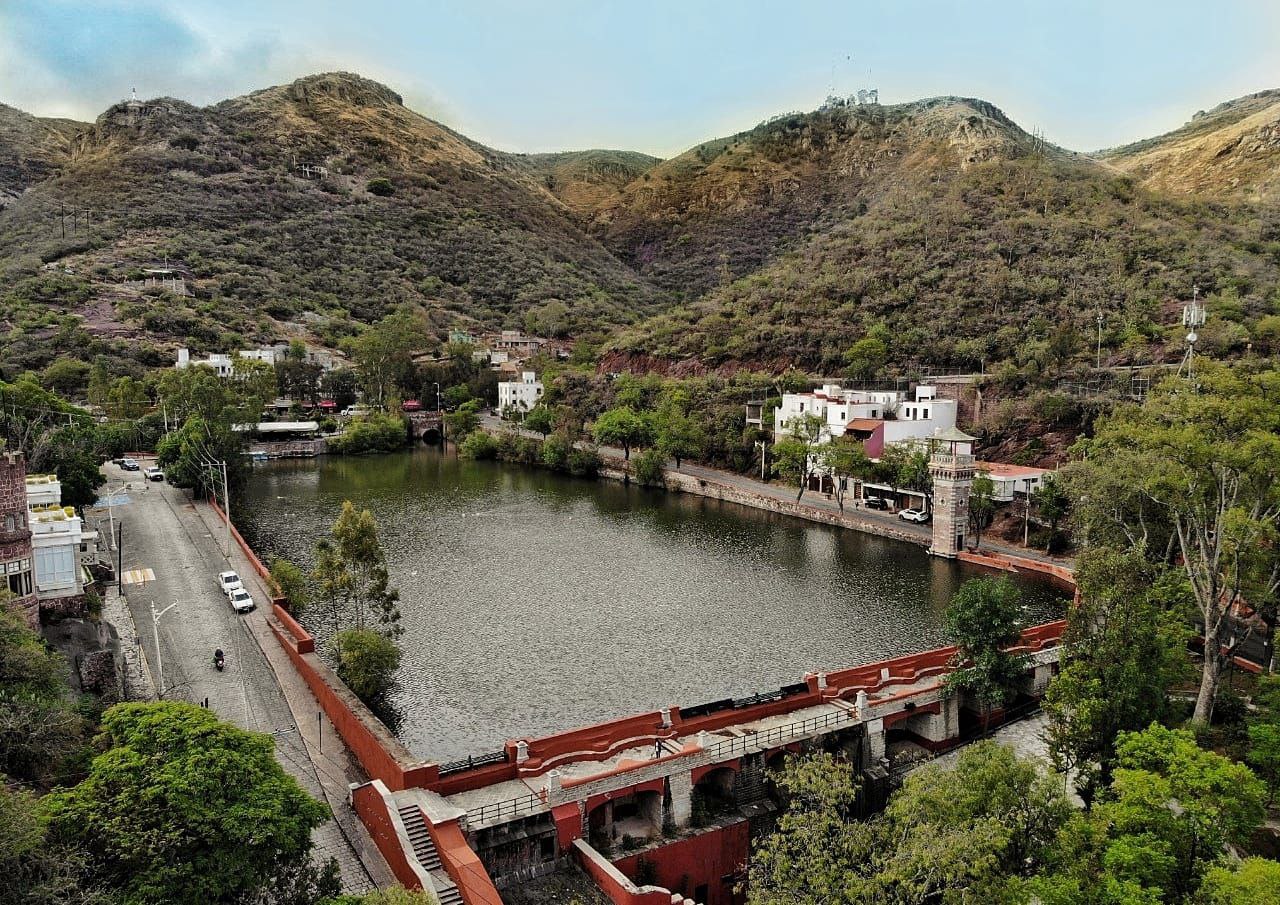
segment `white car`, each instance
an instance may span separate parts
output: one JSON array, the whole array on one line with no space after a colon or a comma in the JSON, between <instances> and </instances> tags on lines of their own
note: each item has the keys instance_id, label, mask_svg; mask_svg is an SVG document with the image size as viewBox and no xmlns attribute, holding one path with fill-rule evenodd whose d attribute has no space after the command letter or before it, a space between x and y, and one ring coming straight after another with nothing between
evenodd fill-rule
<instances>
[{"instance_id":1,"label":"white car","mask_svg":"<svg viewBox=\"0 0 1280 905\"><path fill-rule=\"evenodd\" d=\"M900 519L919 524L928 523L931 519L931 513L918 509L908 508L900 511L898 514Z\"/></svg>"},{"instance_id":2,"label":"white car","mask_svg":"<svg viewBox=\"0 0 1280 905\"><path fill-rule=\"evenodd\" d=\"M230 592L228 596L229 601L233 609L237 613L247 613L255 608L255 603L251 595L240 586Z\"/></svg>"},{"instance_id":3,"label":"white car","mask_svg":"<svg viewBox=\"0 0 1280 905\"><path fill-rule=\"evenodd\" d=\"M157 467L148 467L144 472L144 476L148 481L159 482L163 482L165 478L163 471Z\"/></svg>"},{"instance_id":4,"label":"white car","mask_svg":"<svg viewBox=\"0 0 1280 905\"><path fill-rule=\"evenodd\" d=\"M234 590L243 590L243 584L237 573L233 571L225 571L218 575L219 585L225 595L230 596Z\"/></svg>"}]
</instances>

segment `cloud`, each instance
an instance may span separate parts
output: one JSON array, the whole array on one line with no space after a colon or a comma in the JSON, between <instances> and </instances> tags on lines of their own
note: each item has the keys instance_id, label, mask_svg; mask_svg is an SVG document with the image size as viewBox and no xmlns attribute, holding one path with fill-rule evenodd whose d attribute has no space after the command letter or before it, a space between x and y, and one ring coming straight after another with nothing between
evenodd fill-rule
<instances>
[{"instance_id":1,"label":"cloud","mask_svg":"<svg viewBox=\"0 0 1280 905\"><path fill-rule=\"evenodd\" d=\"M266 33L229 37L209 34L163 6L117 3L69 3L64 0L5 0L0 5L0 101L38 115L91 120L135 89L143 99L169 95L201 106L322 71L347 69L385 82L408 98L411 108L440 119L448 110L410 80L397 84L396 73L292 45Z\"/></svg>"}]
</instances>

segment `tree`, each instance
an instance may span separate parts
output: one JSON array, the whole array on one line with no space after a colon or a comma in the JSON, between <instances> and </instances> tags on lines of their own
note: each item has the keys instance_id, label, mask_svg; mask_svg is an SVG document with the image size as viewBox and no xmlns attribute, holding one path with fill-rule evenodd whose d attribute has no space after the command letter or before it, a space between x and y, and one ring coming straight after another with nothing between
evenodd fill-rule
<instances>
[{"instance_id":1,"label":"tree","mask_svg":"<svg viewBox=\"0 0 1280 905\"><path fill-rule=\"evenodd\" d=\"M684 459L701 456L706 443L706 433L701 423L674 402L663 405L656 414L654 429L657 447L663 456L674 459L678 470Z\"/></svg>"},{"instance_id":2,"label":"tree","mask_svg":"<svg viewBox=\"0 0 1280 905\"><path fill-rule=\"evenodd\" d=\"M869 335L856 341L844 355L849 377L855 380L868 381L876 377L884 367L888 359L888 347L884 339L879 336Z\"/></svg>"},{"instance_id":3,"label":"tree","mask_svg":"<svg viewBox=\"0 0 1280 905\"><path fill-rule=\"evenodd\" d=\"M1280 376L1275 370L1253 372L1205 362L1198 370L1195 384L1173 377L1161 383L1141 406L1125 406L1098 421L1094 437L1077 445L1082 460L1072 464L1067 475L1081 528L1092 545L1111 544L1141 550L1155 561L1182 569L1190 585L1202 627L1204 660L1193 719L1199 725L1209 724L1222 670L1248 632L1237 631L1229 618L1230 607L1240 598L1267 608L1280 590Z\"/></svg>"},{"instance_id":4,"label":"tree","mask_svg":"<svg viewBox=\"0 0 1280 905\"><path fill-rule=\"evenodd\" d=\"M0 901L34 905L109 905L110 900L105 891L86 887L81 878L84 871L84 858L79 852L50 842L39 799L30 792L0 786Z\"/></svg>"},{"instance_id":5,"label":"tree","mask_svg":"<svg viewBox=\"0 0 1280 905\"><path fill-rule=\"evenodd\" d=\"M985 733L991 709L1005 705L1024 680L1026 657L1008 652L1007 648L1021 640L1019 621L1022 609L1020 592L1007 577L970 579L963 584L953 597L944 616L947 638L959 648L953 662L954 670L946 677L945 685L948 690L964 690L981 705Z\"/></svg>"},{"instance_id":6,"label":"tree","mask_svg":"<svg viewBox=\"0 0 1280 905\"><path fill-rule=\"evenodd\" d=\"M333 905L433 905L434 899L427 893L396 886L367 893L361 896L344 896L337 900Z\"/></svg>"},{"instance_id":7,"label":"tree","mask_svg":"<svg viewBox=\"0 0 1280 905\"><path fill-rule=\"evenodd\" d=\"M747 897L750 905L792 905L821 902L864 903L1011 902L1011 876L1026 875L1038 867L1070 810L1057 783L1044 776L1033 763L1021 761L1009 749L987 741L967 747L954 768L928 767L908 777L882 814L865 821L852 817L857 795L850 766L826 753L790 760L776 781L788 802L775 831L753 848Z\"/></svg>"},{"instance_id":8,"label":"tree","mask_svg":"<svg viewBox=\"0 0 1280 905\"><path fill-rule=\"evenodd\" d=\"M1249 748L1246 760L1255 771L1266 783L1268 791L1267 806L1273 804L1277 790L1280 786L1280 725L1272 722L1257 722L1248 726Z\"/></svg>"},{"instance_id":9,"label":"tree","mask_svg":"<svg viewBox=\"0 0 1280 905\"><path fill-rule=\"evenodd\" d=\"M142 382L130 376L122 376L113 381L108 392L106 407L112 417L122 419L136 419L145 413L150 404L146 388Z\"/></svg>"},{"instance_id":10,"label":"tree","mask_svg":"<svg viewBox=\"0 0 1280 905\"><path fill-rule=\"evenodd\" d=\"M404 631L399 624L398 592L389 587L389 577L375 519L368 509L357 511L352 503L347 499L331 529L331 542L317 549L317 577L322 587L334 602L344 605L355 628L363 630L372 622L378 626L378 630L393 639Z\"/></svg>"},{"instance_id":11,"label":"tree","mask_svg":"<svg viewBox=\"0 0 1280 905\"><path fill-rule=\"evenodd\" d=\"M633 464L632 469L637 482L645 486L662 486L664 478L664 472L665 458L657 448L650 448L639 454Z\"/></svg>"},{"instance_id":12,"label":"tree","mask_svg":"<svg viewBox=\"0 0 1280 905\"><path fill-rule=\"evenodd\" d=\"M371 194L381 197L388 197L394 194L395 189L390 180L382 177L378 177L368 181L366 185L367 191Z\"/></svg>"},{"instance_id":13,"label":"tree","mask_svg":"<svg viewBox=\"0 0 1280 905\"><path fill-rule=\"evenodd\" d=\"M994 495L995 489L994 482L988 474L980 472L974 478L971 486L968 504L970 523L975 533L975 547L980 547L983 529L990 523L995 507Z\"/></svg>"},{"instance_id":14,"label":"tree","mask_svg":"<svg viewBox=\"0 0 1280 905\"><path fill-rule=\"evenodd\" d=\"M44 369L42 379L44 384L65 397L73 397L85 387L92 369L89 364L79 359L59 357Z\"/></svg>"},{"instance_id":15,"label":"tree","mask_svg":"<svg viewBox=\"0 0 1280 905\"><path fill-rule=\"evenodd\" d=\"M1213 866L1207 871L1199 890L1199 901L1207 905L1273 905L1280 900L1280 862L1260 857L1251 857L1245 859L1233 868L1223 865Z\"/></svg>"},{"instance_id":16,"label":"tree","mask_svg":"<svg viewBox=\"0 0 1280 905\"><path fill-rule=\"evenodd\" d=\"M104 457L99 452L102 437L94 425L76 423L47 431L40 436L31 454L30 469L35 472L56 472L61 485L61 503L79 509L94 504L98 495L97 490L107 482L100 468Z\"/></svg>"},{"instance_id":17,"label":"tree","mask_svg":"<svg viewBox=\"0 0 1280 905\"><path fill-rule=\"evenodd\" d=\"M425 315L420 312L407 309L401 309L387 315L375 324L367 328L351 342L351 349L368 400L380 407L385 406L394 394L400 393L412 385L414 374L413 355L427 349L433 342Z\"/></svg>"},{"instance_id":18,"label":"tree","mask_svg":"<svg viewBox=\"0 0 1280 905\"><path fill-rule=\"evenodd\" d=\"M479 411L479 401L471 400L460 405L453 411L443 415L444 422L449 435L455 443L465 440L468 435L479 428L480 424Z\"/></svg>"},{"instance_id":19,"label":"tree","mask_svg":"<svg viewBox=\"0 0 1280 905\"><path fill-rule=\"evenodd\" d=\"M336 368L323 374L320 380L320 391L323 396L332 400L338 410L343 410L355 403L359 384L359 378L355 371L349 368Z\"/></svg>"},{"instance_id":20,"label":"tree","mask_svg":"<svg viewBox=\"0 0 1280 905\"><path fill-rule=\"evenodd\" d=\"M124 901L143 903L237 903L272 881L278 871L308 856L312 831L328 817L328 809L308 796L276 761L270 735L247 732L221 721L210 711L183 702L124 703L108 709L102 718L102 753L93 760L88 776L75 787L51 794L45 802L52 840L85 851L92 877L118 890Z\"/></svg>"},{"instance_id":21,"label":"tree","mask_svg":"<svg viewBox=\"0 0 1280 905\"><path fill-rule=\"evenodd\" d=\"M372 630L355 628L340 632L334 639L334 646L338 656L337 673L346 685L362 700L368 703L381 701L394 682L394 676L400 664L401 652L393 640L381 633Z\"/></svg>"},{"instance_id":22,"label":"tree","mask_svg":"<svg viewBox=\"0 0 1280 905\"><path fill-rule=\"evenodd\" d=\"M291 561L277 557L271 562L270 573L273 582L281 595L285 600L292 615L296 616L302 613L310 603L310 587L305 573Z\"/></svg>"},{"instance_id":23,"label":"tree","mask_svg":"<svg viewBox=\"0 0 1280 905\"><path fill-rule=\"evenodd\" d=\"M525 417L524 425L527 429L541 434L544 439L555 429L555 419L553 413L545 405L539 404L532 408Z\"/></svg>"},{"instance_id":24,"label":"tree","mask_svg":"<svg viewBox=\"0 0 1280 905\"><path fill-rule=\"evenodd\" d=\"M85 721L74 709L64 677L68 669L62 657L48 648L39 634L28 626L24 617L6 604L9 594L7 590L0 592L0 772L14 779L33 782L44 781L57 773L62 763L81 751L87 727Z\"/></svg>"},{"instance_id":25,"label":"tree","mask_svg":"<svg viewBox=\"0 0 1280 905\"><path fill-rule=\"evenodd\" d=\"M861 441L849 435L843 435L834 438L828 443L822 446L819 453L821 465L832 477L838 506L843 512L849 481L854 478L865 478L871 474L873 466Z\"/></svg>"},{"instance_id":26,"label":"tree","mask_svg":"<svg viewBox=\"0 0 1280 905\"><path fill-rule=\"evenodd\" d=\"M801 499L817 464L822 441L830 435L822 418L811 413L805 413L792 418L782 426L783 437L773 445L773 471L798 487L797 502Z\"/></svg>"},{"instance_id":27,"label":"tree","mask_svg":"<svg viewBox=\"0 0 1280 905\"><path fill-rule=\"evenodd\" d=\"M1120 732L1137 731L1169 714L1168 689L1187 675L1186 644L1189 632L1184 623L1185 590L1177 575L1163 573L1138 552L1123 553L1106 549L1089 551L1079 559L1076 574L1078 592L1076 604L1070 609L1060 674L1050 684L1043 703L1049 719L1047 736L1051 755L1060 771L1075 770L1082 799L1090 803L1109 783L1116 756L1115 743Z\"/></svg>"},{"instance_id":28,"label":"tree","mask_svg":"<svg viewBox=\"0 0 1280 905\"><path fill-rule=\"evenodd\" d=\"M1058 534L1059 522L1069 513L1070 499L1064 487L1052 474L1045 475L1039 487L1032 491L1031 497L1039 517L1048 523L1049 533L1045 551L1051 553Z\"/></svg>"},{"instance_id":29,"label":"tree","mask_svg":"<svg viewBox=\"0 0 1280 905\"><path fill-rule=\"evenodd\" d=\"M647 444L651 438L650 425L629 406L621 405L603 412L596 420L593 426L593 437L597 443L621 447L624 452L624 459L629 461L632 447Z\"/></svg>"}]
</instances>

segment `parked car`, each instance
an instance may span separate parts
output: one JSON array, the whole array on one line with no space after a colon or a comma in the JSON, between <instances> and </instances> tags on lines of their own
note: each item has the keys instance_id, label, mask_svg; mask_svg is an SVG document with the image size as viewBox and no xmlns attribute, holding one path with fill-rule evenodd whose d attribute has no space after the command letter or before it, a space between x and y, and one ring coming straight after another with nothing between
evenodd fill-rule
<instances>
[{"instance_id":1,"label":"parked car","mask_svg":"<svg viewBox=\"0 0 1280 905\"><path fill-rule=\"evenodd\" d=\"M931 521L931 513L923 510L911 508L900 510L898 514L901 519L911 522L921 524Z\"/></svg>"},{"instance_id":2,"label":"parked car","mask_svg":"<svg viewBox=\"0 0 1280 905\"><path fill-rule=\"evenodd\" d=\"M218 575L219 585L225 595L230 596L232 592L238 589L243 589L243 585L237 573L233 571L225 571Z\"/></svg>"},{"instance_id":3,"label":"parked car","mask_svg":"<svg viewBox=\"0 0 1280 905\"><path fill-rule=\"evenodd\" d=\"M242 587L238 587L230 592L228 596L229 601L233 609L237 613L247 613L255 608L255 603L251 595Z\"/></svg>"},{"instance_id":4,"label":"parked car","mask_svg":"<svg viewBox=\"0 0 1280 905\"><path fill-rule=\"evenodd\" d=\"M157 467L152 466L147 468L144 473L145 478L149 481L162 482L166 479L163 471Z\"/></svg>"},{"instance_id":5,"label":"parked car","mask_svg":"<svg viewBox=\"0 0 1280 905\"><path fill-rule=\"evenodd\" d=\"M120 466L122 470L135 472L141 470L140 464L135 460L131 458L126 458L121 461Z\"/></svg>"},{"instance_id":6,"label":"parked car","mask_svg":"<svg viewBox=\"0 0 1280 905\"><path fill-rule=\"evenodd\" d=\"M887 502L882 498L878 497L866 497L863 502L866 509L887 510L888 506Z\"/></svg>"}]
</instances>

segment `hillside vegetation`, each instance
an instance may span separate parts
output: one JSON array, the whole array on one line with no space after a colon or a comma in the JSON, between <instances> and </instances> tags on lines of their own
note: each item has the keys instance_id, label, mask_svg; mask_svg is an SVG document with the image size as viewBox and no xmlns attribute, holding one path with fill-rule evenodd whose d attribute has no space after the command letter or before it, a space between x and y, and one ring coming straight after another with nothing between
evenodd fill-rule
<instances>
[{"instance_id":1,"label":"hillside vegetation","mask_svg":"<svg viewBox=\"0 0 1280 905\"><path fill-rule=\"evenodd\" d=\"M1206 112L1202 111L1183 127L1163 135L1098 153L1101 159L1134 176L1152 188L1177 193L1225 196L1275 203L1280 183L1280 90L1269 90L1226 102Z\"/></svg>"},{"instance_id":2,"label":"hillside vegetation","mask_svg":"<svg viewBox=\"0 0 1280 905\"><path fill-rule=\"evenodd\" d=\"M332 348L398 307L422 311L437 343L450 328L531 327L589 341L605 370L654 370L670 373L844 369L851 344L870 338L883 352L863 374L903 372L915 364L992 370L1003 362L1026 376L1061 372L1090 361L1100 312L1105 363L1163 360L1180 356L1179 310L1195 284L1210 303L1205 349L1227 355L1275 351L1280 339L1280 211L1256 197L1277 179L1273 144L1278 92L1266 92L1223 105L1172 134L1090 158L1056 147L1025 132L989 102L948 97L890 106L829 103L815 112L788 114L664 161L634 152L601 150L525 155L498 153L407 109L392 90L354 75L331 72L199 109L174 98L111 107L93 125L44 120L0 107L0 321L7 332L0 376L43 367L59 356L104 357L118 374L169 363L178 344L209 352L291 337ZM128 285L149 264L169 260L190 269L188 297Z\"/></svg>"}]
</instances>

